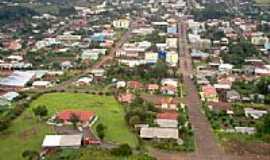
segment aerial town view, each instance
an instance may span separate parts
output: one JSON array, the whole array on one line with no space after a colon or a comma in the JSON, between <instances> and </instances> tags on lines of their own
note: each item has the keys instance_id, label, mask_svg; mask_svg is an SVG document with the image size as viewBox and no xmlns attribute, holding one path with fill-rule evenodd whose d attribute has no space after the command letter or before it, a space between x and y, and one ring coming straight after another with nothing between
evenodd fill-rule
<instances>
[{"instance_id":1,"label":"aerial town view","mask_svg":"<svg viewBox=\"0 0 270 160\"><path fill-rule=\"evenodd\" d=\"M270 160L270 0L0 0L0 160Z\"/></svg>"}]
</instances>

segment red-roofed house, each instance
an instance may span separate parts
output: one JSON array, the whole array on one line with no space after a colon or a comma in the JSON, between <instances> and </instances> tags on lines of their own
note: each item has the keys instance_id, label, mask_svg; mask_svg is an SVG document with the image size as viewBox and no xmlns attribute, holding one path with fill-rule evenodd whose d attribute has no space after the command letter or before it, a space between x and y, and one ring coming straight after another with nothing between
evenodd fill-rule
<instances>
[{"instance_id":1,"label":"red-roofed house","mask_svg":"<svg viewBox=\"0 0 270 160\"><path fill-rule=\"evenodd\" d=\"M76 115L79 119L80 121L83 125L84 126L89 124L89 122L90 122L94 119L95 115L95 113L94 112L84 111L68 110L64 110L66 111L63 111L57 114L56 118L62 121L66 124L70 124L70 120L72 117L72 115Z\"/></svg>"},{"instance_id":2,"label":"red-roofed house","mask_svg":"<svg viewBox=\"0 0 270 160\"><path fill-rule=\"evenodd\" d=\"M212 101L217 102L219 101L218 98L217 92L215 88L216 87L214 87L211 85L205 85L203 86L202 87L202 92L203 100L205 97L208 101Z\"/></svg>"},{"instance_id":3,"label":"red-roofed house","mask_svg":"<svg viewBox=\"0 0 270 160\"><path fill-rule=\"evenodd\" d=\"M178 126L178 113L176 112L164 112L162 113L158 113L157 115L157 119L156 117L155 121L160 127L169 128L177 128Z\"/></svg>"},{"instance_id":4,"label":"red-roofed house","mask_svg":"<svg viewBox=\"0 0 270 160\"><path fill-rule=\"evenodd\" d=\"M143 88L143 84L138 81L128 81L127 86L128 88L133 89L142 89Z\"/></svg>"},{"instance_id":5,"label":"red-roofed house","mask_svg":"<svg viewBox=\"0 0 270 160\"><path fill-rule=\"evenodd\" d=\"M163 113L158 113L157 115L157 119L162 119L177 120L178 119L178 115L180 115L176 112L161 112Z\"/></svg>"},{"instance_id":6,"label":"red-roofed house","mask_svg":"<svg viewBox=\"0 0 270 160\"><path fill-rule=\"evenodd\" d=\"M118 97L118 101L122 102L123 103L131 103L135 97L133 94L129 93L123 93L125 94L120 94Z\"/></svg>"},{"instance_id":7,"label":"red-roofed house","mask_svg":"<svg viewBox=\"0 0 270 160\"><path fill-rule=\"evenodd\" d=\"M157 90L159 89L159 85L157 84L148 84L147 86L147 90L151 92L152 93Z\"/></svg>"},{"instance_id":8,"label":"red-roofed house","mask_svg":"<svg viewBox=\"0 0 270 160\"><path fill-rule=\"evenodd\" d=\"M22 45L18 42L20 41L15 40L13 41L12 41L9 43L7 48L10 50L18 50L22 48Z\"/></svg>"},{"instance_id":9,"label":"red-roofed house","mask_svg":"<svg viewBox=\"0 0 270 160\"><path fill-rule=\"evenodd\" d=\"M178 103L176 99L171 97L163 97L160 99L161 100L157 102L156 105L158 108L172 110L177 110L177 105Z\"/></svg>"}]
</instances>

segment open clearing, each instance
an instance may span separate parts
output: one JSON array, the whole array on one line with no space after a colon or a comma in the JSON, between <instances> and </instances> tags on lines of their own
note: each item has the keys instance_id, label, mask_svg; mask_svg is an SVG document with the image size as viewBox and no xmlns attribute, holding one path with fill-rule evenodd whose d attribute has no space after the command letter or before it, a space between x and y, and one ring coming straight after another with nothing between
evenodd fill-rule
<instances>
[{"instance_id":1,"label":"open clearing","mask_svg":"<svg viewBox=\"0 0 270 160\"><path fill-rule=\"evenodd\" d=\"M33 101L29 108L19 117L13 122L10 128L4 133L0 137L0 147L2 148L0 151L0 155L5 155L5 158L9 160L15 160L22 159L21 155L24 150L28 149L39 150L44 136L45 135L54 132L53 129L44 122L40 122L34 117L32 112L32 108L39 105L43 105L47 106L50 116L65 109L75 109L80 110L93 111L97 114L99 118L98 122L103 123L106 127L105 136L105 140L108 141L118 143L127 143L133 147L134 147L138 144L137 139L135 135L129 131L128 127L125 122L124 115L124 110L122 106L111 96L101 96L77 93L49 93L51 94L46 94Z\"/></svg>"}]
</instances>

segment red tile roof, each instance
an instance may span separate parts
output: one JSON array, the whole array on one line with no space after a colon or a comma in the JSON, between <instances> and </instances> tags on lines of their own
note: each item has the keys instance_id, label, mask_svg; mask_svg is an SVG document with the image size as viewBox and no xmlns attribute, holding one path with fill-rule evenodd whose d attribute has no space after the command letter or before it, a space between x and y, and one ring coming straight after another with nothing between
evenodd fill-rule
<instances>
[{"instance_id":1,"label":"red tile roof","mask_svg":"<svg viewBox=\"0 0 270 160\"><path fill-rule=\"evenodd\" d=\"M157 116L158 119L164 119L173 120L177 120L178 119L178 115L180 115L176 112L164 112L162 113L158 113Z\"/></svg>"},{"instance_id":2,"label":"red tile roof","mask_svg":"<svg viewBox=\"0 0 270 160\"><path fill-rule=\"evenodd\" d=\"M175 98L171 97L161 97L160 102L158 103L163 104L177 104L177 100Z\"/></svg>"},{"instance_id":3,"label":"red tile roof","mask_svg":"<svg viewBox=\"0 0 270 160\"><path fill-rule=\"evenodd\" d=\"M155 90L159 89L159 85L155 84L148 84L147 87L148 90Z\"/></svg>"},{"instance_id":4,"label":"red tile roof","mask_svg":"<svg viewBox=\"0 0 270 160\"><path fill-rule=\"evenodd\" d=\"M127 85L129 88L135 89L139 89L143 88L143 84L138 81L129 81Z\"/></svg>"},{"instance_id":5,"label":"red tile roof","mask_svg":"<svg viewBox=\"0 0 270 160\"><path fill-rule=\"evenodd\" d=\"M213 86L209 85L204 85L206 86L202 86L202 92L203 92L205 96L209 96L216 95L217 94L216 90Z\"/></svg>"},{"instance_id":6,"label":"red tile roof","mask_svg":"<svg viewBox=\"0 0 270 160\"><path fill-rule=\"evenodd\" d=\"M57 114L57 118L60 118L58 119L65 121L63 122L68 122L70 119L73 113L74 114L77 116L78 116L79 120L84 123L85 122L90 121L95 115L95 113L94 112L84 111L78 111L70 110L66 110Z\"/></svg>"},{"instance_id":7,"label":"red tile roof","mask_svg":"<svg viewBox=\"0 0 270 160\"><path fill-rule=\"evenodd\" d=\"M162 86L161 90L163 91L167 90L175 92L177 91L177 87L176 87L172 85L165 85L167 86Z\"/></svg>"},{"instance_id":8,"label":"red tile roof","mask_svg":"<svg viewBox=\"0 0 270 160\"><path fill-rule=\"evenodd\" d=\"M213 107L214 110L224 110L224 111L228 110L232 110L232 105L230 103L224 102L215 102L211 101L207 103L209 104L208 105Z\"/></svg>"},{"instance_id":9,"label":"red tile roof","mask_svg":"<svg viewBox=\"0 0 270 160\"><path fill-rule=\"evenodd\" d=\"M132 101L135 97L133 94L129 93L124 93L126 94L120 94L118 98L119 101L122 102L131 103Z\"/></svg>"}]
</instances>

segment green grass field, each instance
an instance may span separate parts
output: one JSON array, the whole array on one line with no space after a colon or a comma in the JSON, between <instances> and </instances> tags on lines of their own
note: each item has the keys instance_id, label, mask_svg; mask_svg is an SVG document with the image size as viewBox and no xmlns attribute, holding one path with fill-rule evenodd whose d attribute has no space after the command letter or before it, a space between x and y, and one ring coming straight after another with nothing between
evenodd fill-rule
<instances>
[{"instance_id":1,"label":"green grass field","mask_svg":"<svg viewBox=\"0 0 270 160\"><path fill-rule=\"evenodd\" d=\"M120 104L111 96L98 96L86 94L74 93L51 93L42 96L36 100L32 102L29 109L13 122L10 128L4 134L0 135L0 155L4 155L9 160L17 160L22 159L21 154L24 150L28 149L32 149L36 150L40 149L41 144L44 136L49 133L53 133L53 129L44 122L40 122L35 118L33 117L32 108L41 105L46 105L49 111L49 114L52 115L56 112L66 109L75 109L82 110L93 111L97 114L99 118L99 122L103 123L107 127L105 135L105 140L117 143L127 143L133 147L134 147L138 144L136 136L129 131L128 127L125 122L124 117L124 110Z\"/></svg>"}]
</instances>

